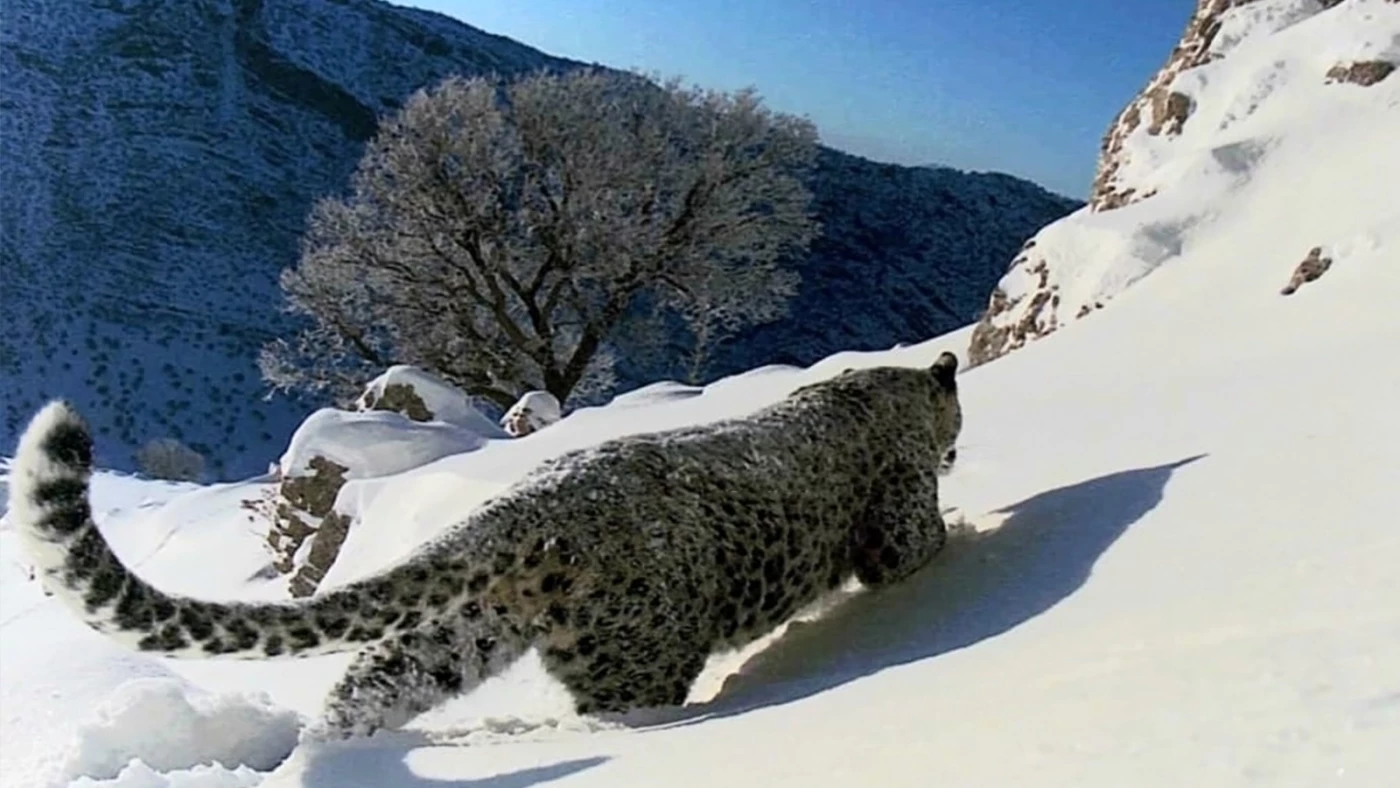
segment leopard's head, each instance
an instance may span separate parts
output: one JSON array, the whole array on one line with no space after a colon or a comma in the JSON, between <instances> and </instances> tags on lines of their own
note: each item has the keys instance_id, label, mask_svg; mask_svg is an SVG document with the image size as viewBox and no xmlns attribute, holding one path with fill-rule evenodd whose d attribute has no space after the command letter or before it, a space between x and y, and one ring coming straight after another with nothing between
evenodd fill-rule
<instances>
[{"instance_id":1,"label":"leopard's head","mask_svg":"<svg viewBox=\"0 0 1400 788\"><path fill-rule=\"evenodd\" d=\"M945 474L951 471L957 456L956 444L962 425L962 413L957 389L956 374L959 362L955 354L944 351L929 369L935 383L933 409L935 439L940 458L939 473Z\"/></svg>"}]
</instances>

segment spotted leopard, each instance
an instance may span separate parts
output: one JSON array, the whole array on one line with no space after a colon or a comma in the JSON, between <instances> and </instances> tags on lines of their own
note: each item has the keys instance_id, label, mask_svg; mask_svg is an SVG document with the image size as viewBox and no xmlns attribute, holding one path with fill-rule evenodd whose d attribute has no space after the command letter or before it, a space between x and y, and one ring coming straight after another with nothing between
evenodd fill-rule
<instances>
[{"instance_id":1,"label":"spotted leopard","mask_svg":"<svg viewBox=\"0 0 1400 788\"><path fill-rule=\"evenodd\" d=\"M957 358L945 352L928 368L883 367L853 370L803 388L751 416L702 426L616 439L548 461L510 489L467 515L462 522L381 573L307 599L270 603L208 601L166 594L135 575L114 555L91 516L88 498L93 446L85 423L65 402L52 402L35 416L20 442L11 475L10 514L48 589L68 603L88 625L141 651L176 657L288 658L351 650L359 652L328 698L320 729L329 737L365 736L378 729L398 727L456 694L466 693L535 647L548 671L569 689L581 714L680 704L711 653L749 643L854 576L870 587L896 582L925 565L947 540L938 500L938 478L951 464L962 417L955 379Z\"/></svg>"}]
</instances>

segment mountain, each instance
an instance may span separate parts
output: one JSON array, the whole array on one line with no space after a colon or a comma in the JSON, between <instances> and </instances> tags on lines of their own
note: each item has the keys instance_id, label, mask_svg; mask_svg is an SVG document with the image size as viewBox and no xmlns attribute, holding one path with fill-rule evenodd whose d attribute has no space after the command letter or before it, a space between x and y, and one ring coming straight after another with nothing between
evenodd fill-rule
<instances>
[{"instance_id":1,"label":"mountain","mask_svg":"<svg viewBox=\"0 0 1400 788\"><path fill-rule=\"evenodd\" d=\"M879 163L825 149L809 185L825 231L796 267L803 279L787 320L751 327L720 346L707 370L706 381L764 364L809 365L838 350L879 350L941 334L977 320L993 285L1006 271L1005 261L1035 230L1083 205L1023 180L999 173L971 173L943 167L907 167Z\"/></svg>"},{"instance_id":2,"label":"mountain","mask_svg":"<svg viewBox=\"0 0 1400 788\"><path fill-rule=\"evenodd\" d=\"M432 13L366 0L6 0L0 28L0 200L0 307L10 329L0 335L0 445L11 445L22 422L48 396L70 396L92 416L104 462L130 468L133 448L152 438L177 437L209 456L215 477L263 471L312 404L279 397L268 402L253 359L258 346L293 327L281 308L276 275L295 261L305 215L315 198L342 190L375 123L413 91L452 73L511 73L580 66ZM820 309L819 300L836 291L863 297L857 310L818 329L798 321L766 328L726 349L709 376L772 361L809 361L845 346L878 347L919 339L969 320L1001 272L989 270L1034 230L1079 205L1012 178L891 167L828 152L814 182L831 234L801 266L807 281L794 310L800 317ZM667 369L631 368L628 385L650 382Z\"/></svg>"},{"instance_id":3,"label":"mountain","mask_svg":"<svg viewBox=\"0 0 1400 788\"><path fill-rule=\"evenodd\" d=\"M1383 161L1397 143L1373 134L1393 112L1400 44L1391 23L1397 13L1396 0L1199 0L1182 39L1147 87L1126 106L1105 134L1089 204L1046 227L1027 242L993 292L970 343L970 362L984 364L1096 312L1137 282L1190 256L1199 240L1240 219L1242 196L1257 192L1262 174L1304 159L1328 163L1343 145L1356 145ZM1369 243L1369 226L1330 209L1334 202L1363 187L1350 180L1356 173L1319 167L1294 180L1273 182L1288 201L1268 239L1254 239L1238 253L1251 259L1270 249L1268 282L1260 282L1261 294L1285 286L1299 268L1300 282L1325 270L1335 254ZM1356 139L1341 138L1336 128L1348 129ZM1275 248L1286 237L1293 245Z\"/></svg>"},{"instance_id":4,"label":"mountain","mask_svg":"<svg viewBox=\"0 0 1400 788\"><path fill-rule=\"evenodd\" d=\"M10 444L18 423L46 396L67 395L92 410L104 459L126 468L132 447L166 434L182 439L234 473L262 470L307 408L285 398L264 403L253 353L262 343L289 327L279 310L278 271L294 262L304 216L315 197L342 189L378 117L417 87L455 70L511 72L571 64L432 14L361 0L322 2L318 0L141 0L133 2L6 0L0 52L0 119L7 154L0 161L0 308L10 326L0 340L0 442Z\"/></svg>"},{"instance_id":5,"label":"mountain","mask_svg":"<svg viewBox=\"0 0 1400 788\"><path fill-rule=\"evenodd\" d=\"M738 653L712 656L683 709L581 718L533 656L398 733L347 746L299 745L297 731L350 660L335 656L284 662L160 661L127 651L86 628L24 572L29 563L14 529L0 521L0 770L18 788L71 785L302 788L717 786L1069 786L1095 788L1394 786L1400 737L1399 407L1400 287L1400 76L1373 77L1400 60L1400 2L1257 0L1219 11L1214 44L1223 56L1182 71L1165 84L1190 111L1177 135L1128 132L1110 188L1154 195L1081 212L1043 231L1001 287L1007 301L1049 291L1041 314L1064 316L1058 329L958 375L965 420L954 470L940 481L940 503L957 527L944 553L905 582L870 593L852 592ZM658 383L575 412L522 440L502 440L392 475L347 480L333 507L359 515L322 583L332 588L393 565L546 459L619 436L744 416L804 385L869 365L927 366L945 349L963 353L996 319L900 349L833 355L808 368L761 368L697 388ZM177 487L102 471L93 494L100 527L153 584L203 598L286 598L286 580L268 574L257 505L271 482ZM833 303L817 320L844 320L867 302ZM1090 317L1072 318L1094 295L1105 296Z\"/></svg>"}]
</instances>

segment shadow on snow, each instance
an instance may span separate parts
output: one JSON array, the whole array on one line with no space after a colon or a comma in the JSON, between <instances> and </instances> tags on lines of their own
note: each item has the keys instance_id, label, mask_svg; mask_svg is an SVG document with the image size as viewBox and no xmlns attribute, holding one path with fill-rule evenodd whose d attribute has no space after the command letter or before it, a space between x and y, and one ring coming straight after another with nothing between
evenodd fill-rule
<instances>
[{"instance_id":1,"label":"shadow on snow","mask_svg":"<svg viewBox=\"0 0 1400 788\"><path fill-rule=\"evenodd\" d=\"M404 760L414 747L432 747L431 742L411 732L405 731L361 742L321 745L302 754L303 762L295 783L302 788L525 788L548 783L603 764L611 759L602 756L574 759L480 778L464 779L439 779L417 775Z\"/></svg>"},{"instance_id":2,"label":"shadow on snow","mask_svg":"<svg viewBox=\"0 0 1400 788\"><path fill-rule=\"evenodd\" d=\"M997 511L1009 515L994 531L955 534L948 547L931 565L899 585L856 595L815 621L795 624L778 641L746 662L715 700L667 712L657 710L651 725L688 724L793 702L884 670L961 649L1004 633L1046 611L1082 587L1099 557L1132 525L1157 506L1174 471L1206 455L1198 455L1174 463L1118 472L1048 491Z\"/></svg>"}]
</instances>

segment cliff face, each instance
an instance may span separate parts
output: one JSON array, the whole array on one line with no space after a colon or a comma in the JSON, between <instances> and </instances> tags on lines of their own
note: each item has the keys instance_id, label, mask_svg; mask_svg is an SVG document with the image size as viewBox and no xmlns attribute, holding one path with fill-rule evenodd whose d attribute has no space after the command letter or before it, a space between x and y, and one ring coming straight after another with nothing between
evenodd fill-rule
<instances>
[{"instance_id":1,"label":"cliff face","mask_svg":"<svg viewBox=\"0 0 1400 788\"><path fill-rule=\"evenodd\" d=\"M974 334L968 356L973 364L985 363L1098 310L1133 283L1178 256L1196 230L1229 217L1233 196L1294 132L1327 123L1328 113L1351 111L1355 105L1384 107L1378 91L1400 57L1396 0L1200 0L1180 42L1143 91L1128 104L1105 134L1089 205L1040 231L1017 255L994 290Z\"/></svg>"},{"instance_id":2,"label":"cliff face","mask_svg":"<svg viewBox=\"0 0 1400 788\"><path fill-rule=\"evenodd\" d=\"M1152 78L1145 89L1126 106L1105 134L1090 198L1090 206L1096 210L1109 210L1149 196L1150 192L1139 193L1136 186L1120 177L1120 170L1131 156L1127 142L1141 126L1151 136L1174 136L1180 133L1192 110L1191 97L1171 87L1181 72L1220 58L1229 44L1224 41L1216 48L1227 14L1231 9L1255 0L1199 0L1181 40L1173 49L1166 63Z\"/></svg>"},{"instance_id":3,"label":"cliff face","mask_svg":"<svg viewBox=\"0 0 1400 788\"><path fill-rule=\"evenodd\" d=\"M253 358L262 342L291 330L276 283L279 272L295 262L305 215L316 198L342 189L378 119L413 91L453 73L509 73L579 66L441 16L370 0L6 0L0 8L0 307L8 327L0 336L0 446L11 446L21 425L48 396L70 396L95 423L101 463L130 468L132 450L149 439L175 436L208 456L215 476L260 472L314 403L265 398ZM726 348L707 372L710 377L772 360L810 360L846 346L881 346L920 339L970 319L1000 272L998 263L1035 229L1078 205L1011 178L879 165L828 152L813 183L829 234L800 265L807 280L793 312L810 316L833 291L852 294L851 315L816 326L795 320L765 328ZM670 374L663 364L630 369L630 385Z\"/></svg>"}]
</instances>

